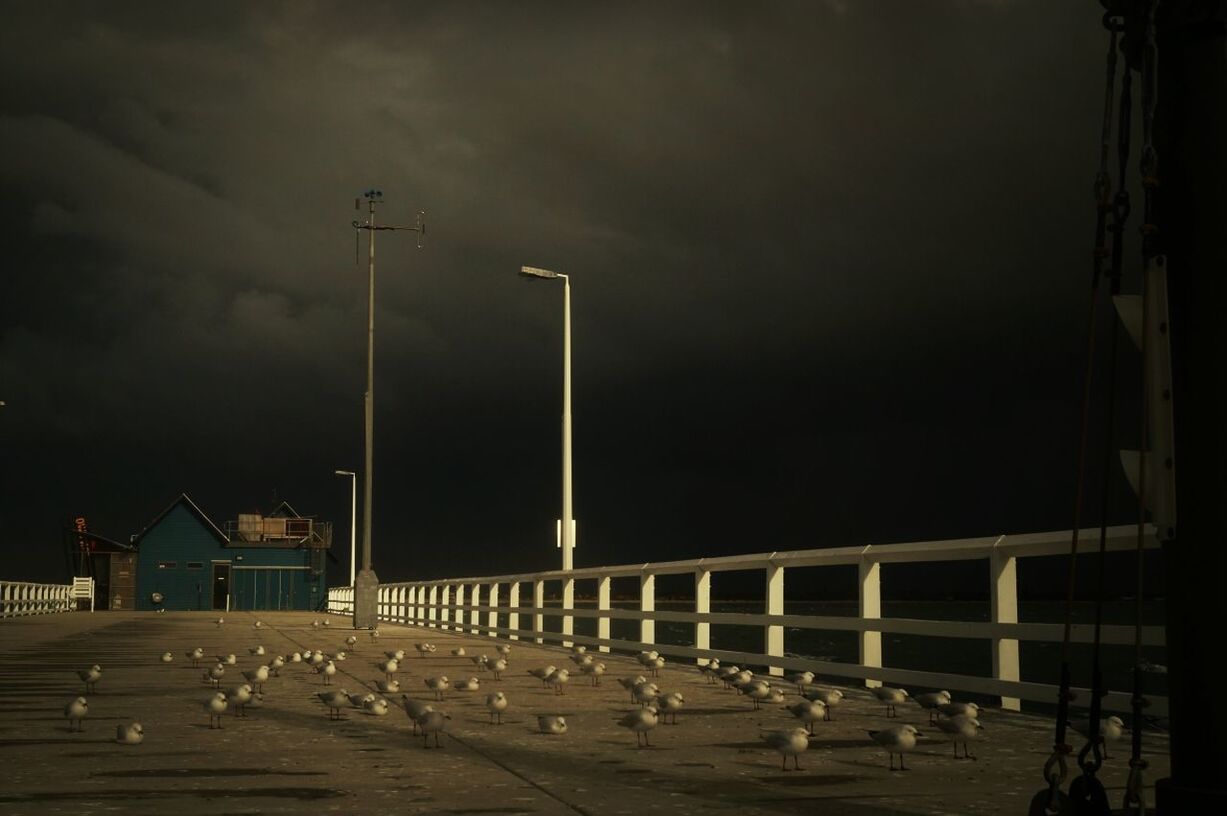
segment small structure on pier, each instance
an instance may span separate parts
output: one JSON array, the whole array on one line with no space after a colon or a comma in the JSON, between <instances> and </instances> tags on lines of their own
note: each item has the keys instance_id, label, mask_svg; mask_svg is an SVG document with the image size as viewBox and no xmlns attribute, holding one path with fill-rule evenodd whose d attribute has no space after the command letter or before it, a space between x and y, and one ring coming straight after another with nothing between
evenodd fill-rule
<instances>
[{"instance_id":1,"label":"small structure on pier","mask_svg":"<svg viewBox=\"0 0 1227 816\"><path fill-rule=\"evenodd\" d=\"M286 501L268 514L243 514L220 529L184 492L132 539L138 553L136 610L314 610L327 597L326 562L331 541L331 524L298 514Z\"/></svg>"}]
</instances>

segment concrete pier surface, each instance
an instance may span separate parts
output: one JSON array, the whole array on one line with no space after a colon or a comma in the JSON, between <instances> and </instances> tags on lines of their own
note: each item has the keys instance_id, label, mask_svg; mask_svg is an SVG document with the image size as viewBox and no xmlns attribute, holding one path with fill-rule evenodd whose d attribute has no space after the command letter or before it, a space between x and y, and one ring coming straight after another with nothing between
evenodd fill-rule
<instances>
[{"instance_id":1,"label":"concrete pier surface","mask_svg":"<svg viewBox=\"0 0 1227 816\"><path fill-rule=\"evenodd\" d=\"M887 720L884 706L862 689L842 687L847 695L830 722L818 722L797 770L781 771L781 757L762 740L761 732L799 725L778 703L755 711L747 698L708 682L691 664L669 662L655 680L662 692L681 691L686 699L675 726L662 724L649 733L650 747L637 748L636 735L617 721L637 707L616 679L649 673L630 655L596 655L608 668L599 688L580 673L563 648L443 630L381 624L378 642L350 628L348 618L307 613L226 613L219 628L216 613L98 613L35 616L0 622L0 814L268 814L272 813L411 814L622 814L724 812L740 814L1023 814L1042 783L1041 770L1053 740L1051 720L988 708L981 713L982 738L971 745L977 760L955 759L952 745L914 702L898 706L899 718ZM386 717L347 707L335 721L315 694L322 690L373 691L385 649L407 651L396 677L410 698L434 702L425 677L480 678L480 691L450 690L435 707L451 716L439 748L424 748L395 694L382 695L395 705ZM296 650L344 651L348 635L359 637L328 686L304 664L288 664L265 684L263 703L242 719L227 710L221 730L211 728L203 703L214 691L201 675L220 653L238 657L219 683L224 691L243 682L241 672ZM887 755L866 732L911 723L924 734L903 772L888 770ZM1120 807L1128 772L1129 738L1113 743L1100 775L1114 807ZM1169 772L1167 734L1145 732L1148 788ZM500 681L475 667L469 657L494 652L499 643L511 643L510 664ZM527 673L548 664L575 670L560 695ZM89 699L83 732L71 732L64 707L79 694ZM490 724L485 695L501 689L510 701L502 725ZM116 725L140 721L146 735L139 746L115 743ZM540 734L538 714L565 715L567 734ZM77 672L97 663L104 669L95 691L87 694ZM208 659L194 669L185 653L199 645ZM437 646L435 654L420 658L413 645L427 640ZM795 687L773 678L790 703L800 700ZM258 644L268 652L262 658L248 654Z\"/></svg>"}]
</instances>

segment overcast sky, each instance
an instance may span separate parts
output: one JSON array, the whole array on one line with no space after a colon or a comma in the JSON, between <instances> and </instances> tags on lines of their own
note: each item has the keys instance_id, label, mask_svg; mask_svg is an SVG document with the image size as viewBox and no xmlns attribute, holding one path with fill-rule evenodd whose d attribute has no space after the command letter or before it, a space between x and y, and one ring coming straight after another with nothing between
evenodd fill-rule
<instances>
[{"instance_id":1,"label":"overcast sky","mask_svg":"<svg viewBox=\"0 0 1227 816\"><path fill-rule=\"evenodd\" d=\"M337 524L338 575L348 572L349 485L334 469L361 470L367 267L354 264L353 197L372 185L385 191L380 218L408 224L425 209L428 235L381 233L378 243L374 564L382 580L555 568L554 527L560 504L561 287L516 277L522 263L572 274L577 566L1069 528L1106 37L1097 2L831 1L789 4L361 3L27 3L8 6L0 39L0 470L0 578L64 579L60 527L81 514L95 532L124 541L185 491L219 524L282 500Z\"/></svg>"}]
</instances>

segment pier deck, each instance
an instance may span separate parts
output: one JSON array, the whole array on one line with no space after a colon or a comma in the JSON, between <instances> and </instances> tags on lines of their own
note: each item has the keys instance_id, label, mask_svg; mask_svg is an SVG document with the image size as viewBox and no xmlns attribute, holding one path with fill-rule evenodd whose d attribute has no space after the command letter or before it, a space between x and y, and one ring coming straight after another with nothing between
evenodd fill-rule
<instances>
[{"instance_id":1,"label":"pier deck","mask_svg":"<svg viewBox=\"0 0 1227 816\"><path fill-rule=\"evenodd\" d=\"M470 654L495 654L493 637L383 624L377 644L335 615L327 628L310 625L329 616L306 613L228 613L219 629L215 613L99 613L42 615L0 623L0 749L5 783L0 789L0 814L253 814L319 812L351 814L621 814L718 812L838 815L1025 813L1051 746L1052 726L1048 719L997 710L982 711L983 738L972 746L978 760L954 760L951 745L913 702L899 708L898 720L886 720L883 707L865 691L850 687L832 722L820 722L797 771L781 771L780 757L760 740L760 730L791 728L798 723L778 705L754 711L748 699L709 683L692 666L670 662L656 681L663 691L682 691L687 701L676 726L662 724L650 733L651 748L637 748L634 734L616 724L622 714L636 708L615 678L646 673L631 655L601 655L609 670L598 688L577 672L558 696L526 672L549 663L572 669L567 650L513 640L509 668L500 681L450 651L461 645ZM264 703L242 720L227 712L222 730L210 729L202 704L212 690L184 654L199 645L207 656L234 653L239 660L221 682L223 690L242 682L240 673L281 654L312 648L335 653L349 633L360 636L356 648L339 666L332 688L372 690L384 649L409 652L398 675L403 690L416 699L431 700L424 676L480 677L479 692L450 691L438 707L452 716L440 749L425 749L399 706L384 718L351 708L333 722L315 693L328 687L303 664L289 664L266 685ZM925 735L903 772L887 770L887 756L866 733L897 723L914 723ZM95 662L104 667L82 733L71 733L62 709L85 689L75 674ZM1111 745L1101 775L1114 807L1119 807L1128 772L1128 739ZM1148 784L1169 773L1167 735L1145 734ZM503 690L511 701L502 726L491 725L483 701L492 690ZM114 743L116 725L135 721L144 725L146 740L136 747ZM565 714L570 731L557 737L538 733L536 714ZM420 659L412 646L426 639L438 646L436 654ZM264 645L269 656L250 657L248 647ZM175 655L170 665L158 661L165 650ZM791 702L799 697L780 681Z\"/></svg>"}]
</instances>

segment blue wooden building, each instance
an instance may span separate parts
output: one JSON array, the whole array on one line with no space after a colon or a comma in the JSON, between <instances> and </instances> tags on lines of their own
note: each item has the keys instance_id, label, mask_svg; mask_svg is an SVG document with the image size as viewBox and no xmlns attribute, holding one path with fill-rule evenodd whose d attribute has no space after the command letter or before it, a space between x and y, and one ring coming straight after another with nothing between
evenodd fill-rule
<instances>
[{"instance_id":1,"label":"blue wooden building","mask_svg":"<svg viewBox=\"0 0 1227 816\"><path fill-rule=\"evenodd\" d=\"M243 514L220 529L186 494L182 494L132 539L137 549L136 610L314 610L327 598L326 561L331 540L331 524L298 515L285 501L268 514Z\"/></svg>"}]
</instances>

